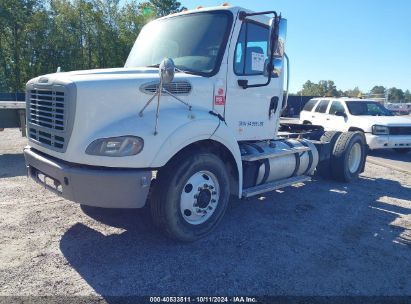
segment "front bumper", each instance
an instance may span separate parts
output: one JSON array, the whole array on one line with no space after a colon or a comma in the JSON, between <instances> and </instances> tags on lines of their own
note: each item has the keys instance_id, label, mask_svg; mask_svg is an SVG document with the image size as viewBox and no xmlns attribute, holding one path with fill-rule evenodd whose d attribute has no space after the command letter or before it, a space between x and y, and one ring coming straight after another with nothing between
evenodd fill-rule
<instances>
[{"instance_id":1,"label":"front bumper","mask_svg":"<svg viewBox=\"0 0 411 304\"><path fill-rule=\"evenodd\" d=\"M135 169L111 168L79 165L59 160L38 152L26 146L24 153L28 175L46 188L56 193L69 200L82 204L92 206L108 208L140 208L145 205L149 190L153 171L144 169Z\"/></svg>"},{"instance_id":2,"label":"front bumper","mask_svg":"<svg viewBox=\"0 0 411 304\"><path fill-rule=\"evenodd\" d=\"M372 151L374 149L397 148L411 148L411 135L375 135L371 134L367 133L369 134L365 134L367 143L369 147Z\"/></svg>"}]
</instances>

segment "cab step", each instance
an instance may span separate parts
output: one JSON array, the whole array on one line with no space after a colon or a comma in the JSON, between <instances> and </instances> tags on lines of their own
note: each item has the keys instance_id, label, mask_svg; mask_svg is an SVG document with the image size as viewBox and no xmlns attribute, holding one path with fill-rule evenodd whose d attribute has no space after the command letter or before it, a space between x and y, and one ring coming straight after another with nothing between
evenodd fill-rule
<instances>
[{"instance_id":1,"label":"cab step","mask_svg":"<svg viewBox=\"0 0 411 304\"><path fill-rule=\"evenodd\" d=\"M242 198L246 198L264 193L286 187L294 184L303 182L311 180L310 176L303 175L301 176L297 176L280 180L271 182L256 186L244 189L242 193Z\"/></svg>"},{"instance_id":2,"label":"cab step","mask_svg":"<svg viewBox=\"0 0 411 304\"><path fill-rule=\"evenodd\" d=\"M253 161L270 158L280 157L293 154L298 153L306 152L312 150L308 147L303 146L305 147L299 147L287 149L281 149L273 151L260 153L243 155L242 157L242 161Z\"/></svg>"}]
</instances>

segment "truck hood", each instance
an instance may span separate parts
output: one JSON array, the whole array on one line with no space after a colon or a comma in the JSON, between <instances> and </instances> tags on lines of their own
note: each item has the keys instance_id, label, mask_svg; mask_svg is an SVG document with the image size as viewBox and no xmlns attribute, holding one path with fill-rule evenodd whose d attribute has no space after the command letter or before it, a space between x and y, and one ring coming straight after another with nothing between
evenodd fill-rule
<instances>
[{"instance_id":1,"label":"truck hood","mask_svg":"<svg viewBox=\"0 0 411 304\"><path fill-rule=\"evenodd\" d=\"M62 81L69 82L78 82L89 81L102 80L129 79L158 79L158 68L150 68L121 68L99 69L83 70L66 72L54 73L41 76L33 79L28 82L40 82L45 84L49 83L53 83Z\"/></svg>"},{"instance_id":2,"label":"truck hood","mask_svg":"<svg viewBox=\"0 0 411 304\"><path fill-rule=\"evenodd\" d=\"M142 115L138 114L152 97L159 80L158 68L116 68L58 73L41 76L29 81L27 85L29 106L37 109L36 98L40 98L42 93L37 97L36 92L50 92L45 94L52 94L55 90L59 91L64 90L64 117L59 119L65 122L64 130L56 132L53 128L43 129L36 120L42 121L41 113L33 120L28 117L28 128L31 133L31 126L39 132L46 132L48 136L65 142L65 146L59 150L43 143L35 142L30 138L35 148L63 160L81 163L91 164L98 157L91 157L83 153L89 143L98 138L130 135L144 137L146 147L144 151L148 153L149 145L163 141L181 127L189 123L199 123L208 119L213 120L204 134L212 134L218 124L218 119L208 113L213 107L214 83L210 78L179 72L175 74L173 92L180 99L192 106L191 113L187 106L178 100L168 95L162 95L160 102L158 123L159 135L154 135L156 120L157 98L153 99ZM100 165L111 166L127 159L123 159L114 161L107 157L98 160ZM54 109L47 109L50 113ZM27 111L29 116L32 111ZM182 82L185 86L179 86ZM31 98L34 98L32 106Z\"/></svg>"},{"instance_id":3,"label":"truck hood","mask_svg":"<svg viewBox=\"0 0 411 304\"><path fill-rule=\"evenodd\" d=\"M94 107L97 101L104 107L104 102L113 110L126 106L132 106L136 109L143 106L153 94L152 91L145 90L145 85L156 85L159 81L159 77L158 68L113 68L111 69L98 69L55 73L37 77L29 81L27 86L36 85L38 88L42 86L46 88L55 84L62 85L74 85L76 88L76 108L82 107L86 103L92 103ZM193 107L199 107L209 111L212 108L214 87L213 83L209 78L180 72L176 72L173 82L187 83L190 89L186 92L173 93L181 99L190 103ZM169 102L164 102L161 106L168 107L181 107L181 103L169 96L164 96L164 99L170 99L175 101Z\"/></svg>"}]
</instances>

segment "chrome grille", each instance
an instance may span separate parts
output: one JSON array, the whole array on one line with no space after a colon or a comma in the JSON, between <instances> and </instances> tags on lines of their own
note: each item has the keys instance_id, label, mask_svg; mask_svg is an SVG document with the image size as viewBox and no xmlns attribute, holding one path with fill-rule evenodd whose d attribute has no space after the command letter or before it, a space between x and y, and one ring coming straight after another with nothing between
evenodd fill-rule
<instances>
[{"instance_id":1,"label":"chrome grille","mask_svg":"<svg viewBox=\"0 0 411 304\"><path fill-rule=\"evenodd\" d=\"M394 127L389 127L389 134L392 135L411 135L411 126L398 126Z\"/></svg>"},{"instance_id":2,"label":"chrome grille","mask_svg":"<svg viewBox=\"0 0 411 304\"><path fill-rule=\"evenodd\" d=\"M65 115L66 111L65 92L54 88L50 89L37 89L27 90L28 97L27 114L29 138L46 146L52 147L58 150L63 149L65 145L65 136L66 122Z\"/></svg>"},{"instance_id":3,"label":"chrome grille","mask_svg":"<svg viewBox=\"0 0 411 304\"><path fill-rule=\"evenodd\" d=\"M190 83L186 81L173 81L173 82L166 84L163 85L164 88L171 93L175 95L188 95L191 91L192 87ZM147 94L152 94L156 92L158 88L159 84L158 82L153 82L145 84L144 84L140 87L141 91Z\"/></svg>"}]
</instances>

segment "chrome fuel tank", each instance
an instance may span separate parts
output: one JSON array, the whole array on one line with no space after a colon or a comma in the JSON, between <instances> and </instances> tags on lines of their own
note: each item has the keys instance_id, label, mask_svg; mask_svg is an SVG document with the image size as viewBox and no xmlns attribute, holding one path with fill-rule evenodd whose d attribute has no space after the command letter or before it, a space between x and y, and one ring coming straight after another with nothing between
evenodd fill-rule
<instances>
[{"instance_id":1,"label":"chrome fuel tank","mask_svg":"<svg viewBox=\"0 0 411 304\"><path fill-rule=\"evenodd\" d=\"M268 156L245 164L245 168L251 168L252 173L243 174L249 179L248 186L253 186L262 184L295 176L306 175L311 175L317 166L319 159L318 152L314 144L308 140L302 139L289 139L285 140L280 140L263 142L245 143L241 144L242 155L264 155Z\"/></svg>"}]
</instances>

